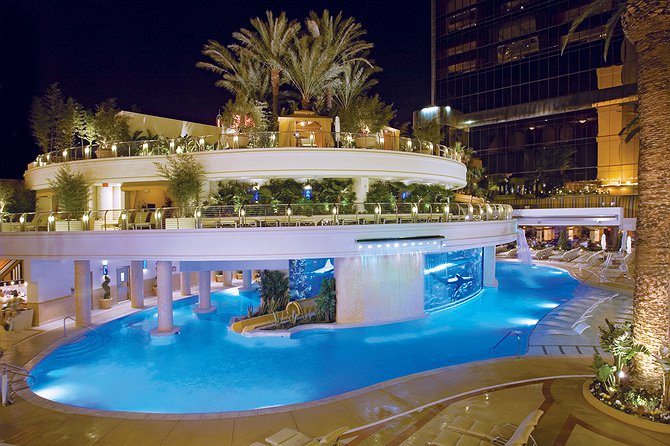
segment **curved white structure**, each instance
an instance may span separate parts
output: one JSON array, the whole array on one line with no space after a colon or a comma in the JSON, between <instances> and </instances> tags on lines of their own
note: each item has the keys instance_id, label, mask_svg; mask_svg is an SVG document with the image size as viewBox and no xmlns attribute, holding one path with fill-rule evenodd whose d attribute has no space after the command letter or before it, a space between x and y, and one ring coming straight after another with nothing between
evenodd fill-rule
<instances>
[{"instance_id":1,"label":"curved white structure","mask_svg":"<svg viewBox=\"0 0 670 446\"><path fill-rule=\"evenodd\" d=\"M464 164L448 158L417 153L372 149L322 148L278 148L236 149L215 151L193 152L194 158L204 166L207 181L228 180L260 180L272 178L292 178L299 179L333 177L342 178L363 178L425 183L438 183L450 188L458 189L466 185L466 168ZM94 185L109 183L160 182L165 180L157 173L154 163L165 163L165 156L133 156L84 160L68 162L74 170L80 172ZM34 190L49 189L48 179L53 178L60 166L59 162L42 166L31 166L24 175L27 186Z\"/></svg>"},{"instance_id":2,"label":"curved white structure","mask_svg":"<svg viewBox=\"0 0 670 446\"><path fill-rule=\"evenodd\" d=\"M424 252L447 251L497 245L514 241L517 235L515 220L498 220L494 221L435 223L300 227L273 227L261 228L104 231L41 232L0 233L3 256L36 260L88 259L93 260L117 259L122 260L226 261L281 260L308 258L345 257L365 255L392 255L408 252ZM411 241L407 247L393 247L394 241ZM384 240L384 242L365 242L360 240Z\"/></svg>"}]
</instances>

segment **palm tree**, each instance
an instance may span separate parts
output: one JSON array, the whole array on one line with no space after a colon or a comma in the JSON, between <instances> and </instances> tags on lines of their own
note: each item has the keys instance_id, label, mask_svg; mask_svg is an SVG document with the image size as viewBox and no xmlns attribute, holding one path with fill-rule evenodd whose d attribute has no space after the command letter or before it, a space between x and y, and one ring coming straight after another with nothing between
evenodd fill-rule
<instances>
[{"instance_id":1,"label":"palm tree","mask_svg":"<svg viewBox=\"0 0 670 446\"><path fill-rule=\"evenodd\" d=\"M670 195L667 188L670 183L670 157L667 150L667 143L670 139L670 60L670 3L666 0L629 0L617 2L617 10L608 23L615 24L620 17L625 35L635 47L637 54L637 73L639 108L640 138L637 234L637 261L634 298L634 342L644 345L651 353L658 353L661 347L670 343L670 308L668 294L669 290L670 252ZM637 355L631 381L635 386L659 393L663 376L663 370L650 355ZM608 0L595 0L588 9L596 12Z\"/></svg>"},{"instance_id":2,"label":"palm tree","mask_svg":"<svg viewBox=\"0 0 670 446\"><path fill-rule=\"evenodd\" d=\"M269 69L272 92L272 114L277 117L278 109L279 87L281 83L280 76L284 67L284 59L289 50L293 39L300 30L300 24L295 21L288 21L285 12L281 12L279 16L275 18L272 11L266 11L267 22L258 17L251 20L251 24L254 30L250 30L243 28L238 32L233 32L233 37L239 41L241 45L234 45L230 47L242 53L248 53L252 58L256 58Z\"/></svg>"},{"instance_id":3,"label":"palm tree","mask_svg":"<svg viewBox=\"0 0 670 446\"><path fill-rule=\"evenodd\" d=\"M372 64L367 58L368 52L373 48L373 44L360 39L367 33L353 17L344 19L341 12L335 17L331 16L328 10L324 10L320 17L315 11L311 11L309 16L306 20L306 25L310 35L318 41L323 51L334 56L333 63L344 69L346 65L357 62L361 62L372 68ZM325 96L325 105L328 110L332 109L333 91L345 79L337 79L326 84L324 88Z\"/></svg>"},{"instance_id":4,"label":"palm tree","mask_svg":"<svg viewBox=\"0 0 670 446\"><path fill-rule=\"evenodd\" d=\"M202 50L202 54L210 58L213 62L198 62L196 66L219 75L220 79L216 81L215 85L224 88L237 97L241 97L248 101L265 102L270 90L268 73L260 59L249 54L232 51L217 41L209 40Z\"/></svg>"},{"instance_id":5,"label":"palm tree","mask_svg":"<svg viewBox=\"0 0 670 446\"><path fill-rule=\"evenodd\" d=\"M381 71L381 68L375 67L371 67L361 62L353 62L344 65L341 75L341 80L333 92L333 98L340 110L344 112L348 111L358 97L370 88L379 82L371 77L374 73Z\"/></svg>"},{"instance_id":6,"label":"palm tree","mask_svg":"<svg viewBox=\"0 0 670 446\"><path fill-rule=\"evenodd\" d=\"M293 51L289 53L284 70L285 75L298 91L300 95L302 109L306 110L310 108L310 103L322 93L327 85L333 85L342 71L342 66L335 63L334 47L322 47L317 40L310 36L294 37Z\"/></svg>"}]
</instances>

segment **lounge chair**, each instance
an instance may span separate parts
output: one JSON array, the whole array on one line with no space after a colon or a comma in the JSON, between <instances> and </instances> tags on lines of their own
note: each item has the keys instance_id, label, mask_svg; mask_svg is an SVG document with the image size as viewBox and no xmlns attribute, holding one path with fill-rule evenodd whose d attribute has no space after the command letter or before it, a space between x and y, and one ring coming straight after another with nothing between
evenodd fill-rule
<instances>
[{"instance_id":1,"label":"lounge chair","mask_svg":"<svg viewBox=\"0 0 670 446\"><path fill-rule=\"evenodd\" d=\"M319 439L310 437L300 432L290 428L285 428L265 439L267 443L255 442L250 446L267 446L268 444L274 446L335 446L344 433L345 433L349 430L349 426L343 426L333 431Z\"/></svg>"},{"instance_id":2,"label":"lounge chair","mask_svg":"<svg viewBox=\"0 0 670 446\"><path fill-rule=\"evenodd\" d=\"M452 423L449 423L446 430L454 434L461 434L458 438L453 435L449 435L444 431L429 444L440 446L453 445L464 446L468 445L495 444L509 446L521 446L529 444L535 444L535 440L532 438L531 434L544 412L541 410L535 410L530 413L517 425L509 423L499 425L461 416L455 418ZM476 442L465 438L467 435L480 442Z\"/></svg>"},{"instance_id":3,"label":"lounge chair","mask_svg":"<svg viewBox=\"0 0 670 446\"><path fill-rule=\"evenodd\" d=\"M555 247L550 247L539 250L533 254L533 258L537 260L546 260L552 255L554 248Z\"/></svg>"}]
</instances>

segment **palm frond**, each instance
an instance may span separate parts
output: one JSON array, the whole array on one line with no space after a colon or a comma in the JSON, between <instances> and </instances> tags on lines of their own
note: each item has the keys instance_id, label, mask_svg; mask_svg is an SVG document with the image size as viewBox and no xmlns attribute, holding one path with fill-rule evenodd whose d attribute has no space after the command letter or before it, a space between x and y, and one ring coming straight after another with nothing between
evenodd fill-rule
<instances>
[{"instance_id":1,"label":"palm frond","mask_svg":"<svg viewBox=\"0 0 670 446\"><path fill-rule=\"evenodd\" d=\"M614 31L616 25L619 21L625 11L626 4L625 2L618 6L616 10L611 16L607 22L605 26L605 33L606 37L604 51L604 60L606 60L612 37L613 37Z\"/></svg>"},{"instance_id":2,"label":"palm frond","mask_svg":"<svg viewBox=\"0 0 670 446\"><path fill-rule=\"evenodd\" d=\"M589 17L593 15L601 9L612 0L594 0L584 11L584 12L573 21L571 26L565 39L562 44L561 55L562 55L570 39L574 33L577 28Z\"/></svg>"}]
</instances>

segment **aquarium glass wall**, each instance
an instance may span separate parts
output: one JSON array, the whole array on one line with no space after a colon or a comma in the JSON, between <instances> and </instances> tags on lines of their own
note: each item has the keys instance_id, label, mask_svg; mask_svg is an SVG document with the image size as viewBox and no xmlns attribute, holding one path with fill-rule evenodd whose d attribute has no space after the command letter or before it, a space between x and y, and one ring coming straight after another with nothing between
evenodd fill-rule
<instances>
[{"instance_id":1,"label":"aquarium glass wall","mask_svg":"<svg viewBox=\"0 0 670 446\"><path fill-rule=\"evenodd\" d=\"M324 279L329 279L334 277L334 258L319 258L317 259L293 259L289 261L289 292L290 300L298 300L317 296L320 291L321 284Z\"/></svg>"},{"instance_id":2,"label":"aquarium glass wall","mask_svg":"<svg viewBox=\"0 0 670 446\"><path fill-rule=\"evenodd\" d=\"M424 309L429 312L445 308L464 301L474 296L481 291L483 284L483 247L463 250L432 254L426 254L424 264Z\"/></svg>"}]
</instances>

